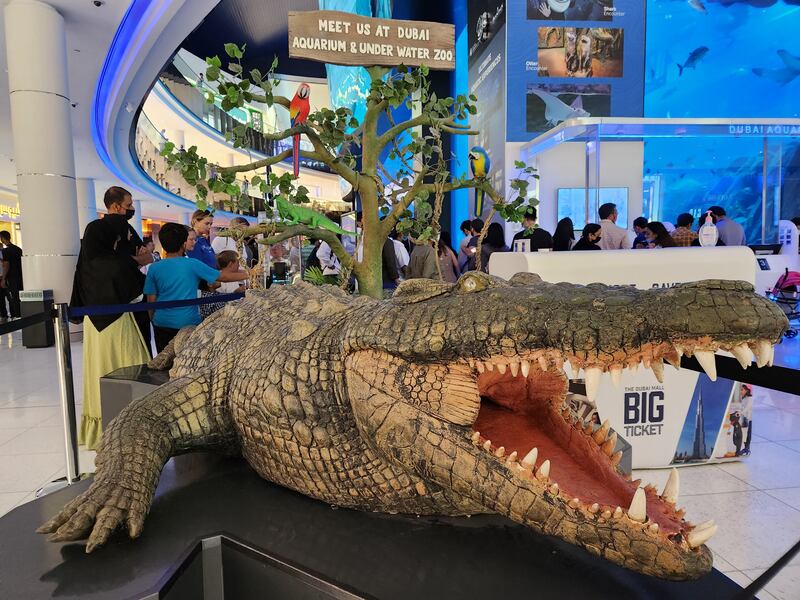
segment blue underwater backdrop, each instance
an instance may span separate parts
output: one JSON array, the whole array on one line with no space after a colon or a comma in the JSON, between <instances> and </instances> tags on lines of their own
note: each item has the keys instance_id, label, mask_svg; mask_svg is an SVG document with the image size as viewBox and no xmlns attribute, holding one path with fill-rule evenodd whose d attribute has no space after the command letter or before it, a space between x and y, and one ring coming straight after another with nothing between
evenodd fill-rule
<instances>
[{"instance_id":1,"label":"blue underwater backdrop","mask_svg":"<svg viewBox=\"0 0 800 600\"><path fill-rule=\"evenodd\" d=\"M800 0L647 0L644 117L800 118ZM645 143L645 215L654 220L675 222L678 214L688 211L696 216L713 204L724 206L730 216L744 225L749 243L760 243L762 231L762 182L767 181L766 242L775 238L776 221L800 215L800 141L786 137L768 136L754 135L724 138L650 138ZM767 176L764 180L764 150L767 157Z\"/></svg>"}]
</instances>

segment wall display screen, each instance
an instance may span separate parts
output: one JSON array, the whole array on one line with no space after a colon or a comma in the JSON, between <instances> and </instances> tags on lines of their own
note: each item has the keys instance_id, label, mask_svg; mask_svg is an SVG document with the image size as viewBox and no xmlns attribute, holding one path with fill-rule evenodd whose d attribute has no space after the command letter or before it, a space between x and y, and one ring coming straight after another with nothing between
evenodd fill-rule
<instances>
[{"instance_id":1,"label":"wall display screen","mask_svg":"<svg viewBox=\"0 0 800 600\"><path fill-rule=\"evenodd\" d=\"M609 202L616 204L618 212L617 226L628 229L628 188L622 187L618 188L600 188L598 195L595 188L589 188L589 222L599 223L599 217L597 213L599 206ZM557 216L558 220L568 217L572 219L576 231L581 231L586 224L586 188L558 188L557 193Z\"/></svg>"},{"instance_id":2,"label":"wall display screen","mask_svg":"<svg viewBox=\"0 0 800 600\"><path fill-rule=\"evenodd\" d=\"M479 146L485 149L491 165L489 171L493 187L502 194L505 180L505 115L502 109L505 95L506 16L507 4L504 0L469 0L467 25L469 49L469 92L477 96L477 114L470 118L471 128L480 132L478 136L470 136L469 147ZM491 200L484 198L481 207L476 207L476 192L470 190L469 217L486 217L491 208Z\"/></svg>"},{"instance_id":3,"label":"wall display screen","mask_svg":"<svg viewBox=\"0 0 800 600\"><path fill-rule=\"evenodd\" d=\"M529 0L509 3L507 37L507 141L524 142L570 118L620 116L641 117L643 112L645 6L642 0Z\"/></svg>"}]
</instances>

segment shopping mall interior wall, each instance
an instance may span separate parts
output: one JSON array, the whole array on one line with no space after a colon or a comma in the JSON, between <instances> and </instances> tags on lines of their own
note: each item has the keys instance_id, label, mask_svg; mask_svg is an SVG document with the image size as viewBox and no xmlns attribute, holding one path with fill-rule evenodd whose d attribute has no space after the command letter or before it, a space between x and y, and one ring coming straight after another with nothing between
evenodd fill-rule
<instances>
[{"instance_id":1,"label":"shopping mall interior wall","mask_svg":"<svg viewBox=\"0 0 800 600\"><path fill-rule=\"evenodd\" d=\"M552 233L557 222L557 192L559 188L579 188L585 186L585 144L576 142L561 144L537 156L537 167L541 177L539 181L539 225ZM643 144L639 142L609 142L600 144L600 187L617 188L628 188L628 223L642 214L642 195L641 176L643 160ZM591 221L598 222L599 217L590 215Z\"/></svg>"}]
</instances>

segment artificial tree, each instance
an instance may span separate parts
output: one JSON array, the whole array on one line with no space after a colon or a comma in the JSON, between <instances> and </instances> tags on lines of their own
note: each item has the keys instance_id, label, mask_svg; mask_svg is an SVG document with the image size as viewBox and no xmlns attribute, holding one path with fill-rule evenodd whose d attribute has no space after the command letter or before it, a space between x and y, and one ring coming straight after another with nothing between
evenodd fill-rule
<instances>
[{"instance_id":1,"label":"artificial tree","mask_svg":"<svg viewBox=\"0 0 800 600\"><path fill-rule=\"evenodd\" d=\"M430 90L427 67L408 68L402 65L393 70L375 66L366 68L372 80L363 121L359 123L348 109L323 108L310 114L306 122L278 132L262 134L268 140L284 140L296 134L306 135L314 151L302 151L302 156L324 163L361 195L363 225L360 243L363 248L361 261L349 255L335 234L329 230L276 221L238 231L239 235L265 234L265 244L273 244L298 235L326 241L343 265L358 281L360 293L379 298L382 294L381 256L383 244L394 227L408 234L416 244L437 239L443 194L459 189L480 188L493 200L489 221L497 211L505 220L521 222L527 204L536 205L537 199L526 197L529 178L537 176L532 168L518 162L519 175L509 183L515 197L508 202L495 190L488 179L470 179L452 176L450 166L452 158L443 154L442 135L477 135L464 121L477 112L474 95L440 98ZM246 71L242 64L245 48L229 43L224 48L230 60L227 73L222 72L222 62L218 56L207 58L206 83L216 87L216 93L207 91L207 102L213 103L217 94L222 97L222 109L229 110L254 101L289 109L290 99L273 94L275 60L267 73L254 69ZM174 144L168 143L162 152L171 168L179 170L188 183L196 187L198 208L205 208L209 192L226 195L225 205L246 208L250 204L235 181L236 174L264 169L292 156L290 148L270 157L243 165L215 169L215 176L209 180L209 162L192 147L187 150L176 150ZM309 203L308 190L295 182L291 172L282 175L252 176L249 184L267 195L281 195L293 204ZM251 132L242 124L226 135L235 148L247 147ZM394 122L392 111L402 105L416 109L417 116L401 122ZM391 173L379 158L386 151L402 165ZM378 128L381 115L386 116L390 125L382 131ZM480 269L480 244L477 263Z\"/></svg>"}]
</instances>

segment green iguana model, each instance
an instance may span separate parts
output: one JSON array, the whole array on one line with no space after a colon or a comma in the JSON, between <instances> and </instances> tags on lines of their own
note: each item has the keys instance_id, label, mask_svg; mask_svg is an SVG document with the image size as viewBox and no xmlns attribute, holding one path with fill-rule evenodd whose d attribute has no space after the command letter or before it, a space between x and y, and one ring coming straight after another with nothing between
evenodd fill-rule
<instances>
[{"instance_id":1,"label":"green iguana model","mask_svg":"<svg viewBox=\"0 0 800 600\"><path fill-rule=\"evenodd\" d=\"M276 203L278 215L283 219L288 221L292 224L303 224L311 228L320 228L325 229L337 234L355 236L355 232L349 232L343 229L331 220L314 210L291 203L281 197L276 197Z\"/></svg>"},{"instance_id":2,"label":"green iguana model","mask_svg":"<svg viewBox=\"0 0 800 600\"><path fill-rule=\"evenodd\" d=\"M334 287L302 284L252 293L219 311L193 330L183 330L155 361L163 368L173 363L170 382L131 404L106 428L96 460L97 472L90 488L39 529L58 541L88 538L87 553L104 543L121 526L134 538L140 535L165 461L175 454L210 449L241 454L263 478L325 502L361 510L428 515L501 514L536 531L553 535L634 571L674 580L697 578L711 570L712 553L704 544L717 528L713 523L691 524L676 505L679 485L676 470L660 495L652 486L641 488L618 470L617 433L577 421L564 404L568 381L562 369L565 360L585 371L589 396L600 376L645 364L659 376L665 360L676 364L682 354L696 356L708 371L714 369L714 350L730 350L742 363L768 364L788 322L781 311L743 282L709 281L644 291L626 287L542 283L536 275L518 274L509 283L481 273L468 273L454 285L424 280L407 280L389 301L350 296Z\"/></svg>"}]
</instances>

